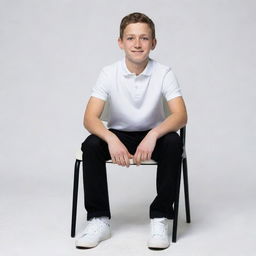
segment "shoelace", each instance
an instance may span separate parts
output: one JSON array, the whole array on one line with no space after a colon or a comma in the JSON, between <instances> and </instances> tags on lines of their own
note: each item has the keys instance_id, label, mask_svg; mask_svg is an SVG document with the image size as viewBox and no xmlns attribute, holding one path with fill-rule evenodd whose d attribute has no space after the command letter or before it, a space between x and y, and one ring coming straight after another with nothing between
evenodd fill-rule
<instances>
[{"instance_id":1,"label":"shoelace","mask_svg":"<svg viewBox=\"0 0 256 256\"><path fill-rule=\"evenodd\" d=\"M152 235L155 236L163 236L166 232L167 234L168 229L167 222L165 225L165 220L163 219L153 219L152 228Z\"/></svg>"}]
</instances>

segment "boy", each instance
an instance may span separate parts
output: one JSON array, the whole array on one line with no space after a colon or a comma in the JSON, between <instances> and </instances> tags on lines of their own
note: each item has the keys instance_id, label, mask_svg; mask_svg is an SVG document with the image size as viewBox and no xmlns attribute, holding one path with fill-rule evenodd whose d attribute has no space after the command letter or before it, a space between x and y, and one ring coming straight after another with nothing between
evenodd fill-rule
<instances>
[{"instance_id":1,"label":"boy","mask_svg":"<svg viewBox=\"0 0 256 256\"><path fill-rule=\"evenodd\" d=\"M151 233L147 243L149 249L164 249L169 246L168 227L168 220L173 218L173 210L172 206L174 199L177 173L180 167L182 151L182 143L176 131L186 125L187 119L186 109L179 86L171 69L149 58L150 51L154 49L156 45L155 31L154 24L150 18L141 13L131 13L122 19L120 27L120 36L118 40L119 47L125 51L124 59L102 69L86 108L84 118L84 126L91 133L82 144L83 158L84 195L88 224L84 231L76 240L76 248L91 248L97 246L102 241L110 238L110 215L106 170L106 160L112 159L113 163L128 167L131 159L136 165L140 165L141 161L153 159L157 162L157 195L150 206L150 219ZM110 116L107 129L99 118L103 110L106 99L110 106ZM166 118L164 117L162 95L166 98L171 115Z\"/></svg>"}]
</instances>

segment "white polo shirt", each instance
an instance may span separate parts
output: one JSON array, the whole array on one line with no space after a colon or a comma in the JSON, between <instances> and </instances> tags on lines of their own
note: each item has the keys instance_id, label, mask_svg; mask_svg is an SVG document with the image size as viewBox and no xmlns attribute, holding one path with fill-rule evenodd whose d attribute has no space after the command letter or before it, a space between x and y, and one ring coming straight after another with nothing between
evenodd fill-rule
<instances>
[{"instance_id":1,"label":"white polo shirt","mask_svg":"<svg viewBox=\"0 0 256 256\"><path fill-rule=\"evenodd\" d=\"M145 131L153 128L162 122L165 118L163 106L162 95L168 101L178 96L182 96L180 87L171 69L167 66L163 65L152 59L149 59L148 63L143 72L136 76L137 75L128 71L124 57L123 59L105 67L101 71L96 83L92 90L91 96L96 97L105 101L108 100L110 111L107 126L109 128L125 131Z\"/></svg>"}]
</instances>

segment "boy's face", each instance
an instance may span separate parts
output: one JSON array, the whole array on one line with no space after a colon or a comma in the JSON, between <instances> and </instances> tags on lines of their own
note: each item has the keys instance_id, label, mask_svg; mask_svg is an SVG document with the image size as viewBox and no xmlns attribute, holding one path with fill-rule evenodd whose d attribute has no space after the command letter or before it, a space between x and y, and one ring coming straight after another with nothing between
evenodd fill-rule
<instances>
[{"instance_id":1,"label":"boy's face","mask_svg":"<svg viewBox=\"0 0 256 256\"><path fill-rule=\"evenodd\" d=\"M118 41L119 47L125 51L126 59L130 62L136 64L141 64L145 63L148 59L150 51L154 49L156 45L156 39L152 39L151 30L147 23L132 23L127 26L124 30L123 37L121 40L119 37Z\"/></svg>"}]
</instances>

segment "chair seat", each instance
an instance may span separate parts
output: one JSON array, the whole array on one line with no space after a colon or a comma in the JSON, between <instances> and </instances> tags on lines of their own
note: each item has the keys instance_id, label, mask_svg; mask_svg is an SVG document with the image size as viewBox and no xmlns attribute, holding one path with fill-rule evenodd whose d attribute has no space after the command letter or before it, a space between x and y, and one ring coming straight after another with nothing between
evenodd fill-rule
<instances>
[{"instance_id":1,"label":"chair seat","mask_svg":"<svg viewBox=\"0 0 256 256\"><path fill-rule=\"evenodd\" d=\"M151 159L151 160L142 161L141 164L144 165L156 165L157 163L157 162ZM76 153L76 159L82 161L82 154L83 154L82 150L78 150ZM186 154L185 147L183 147L183 150L182 159L186 158ZM131 165L135 165L132 158L131 160L130 158L130 163ZM113 163L112 160L108 160L105 162L109 163Z\"/></svg>"},{"instance_id":2,"label":"chair seat","mask_svg":"<svg viewBox=\"0 0 256 256\"><path fill-rule=\"evenodd\" d=\"M142 165L157 165L157 162L151 159L151 160L142 161L141 164ZM83 152L80 150L78 151L77 151L76 155L76 159L82 161L82 156ZM129 159L130 161L130 165L135 165L135 162L134 164L133 159ZM111 160L107 160L106 163L113 163L113 161Z\"/></svg>"}]
</instances>

